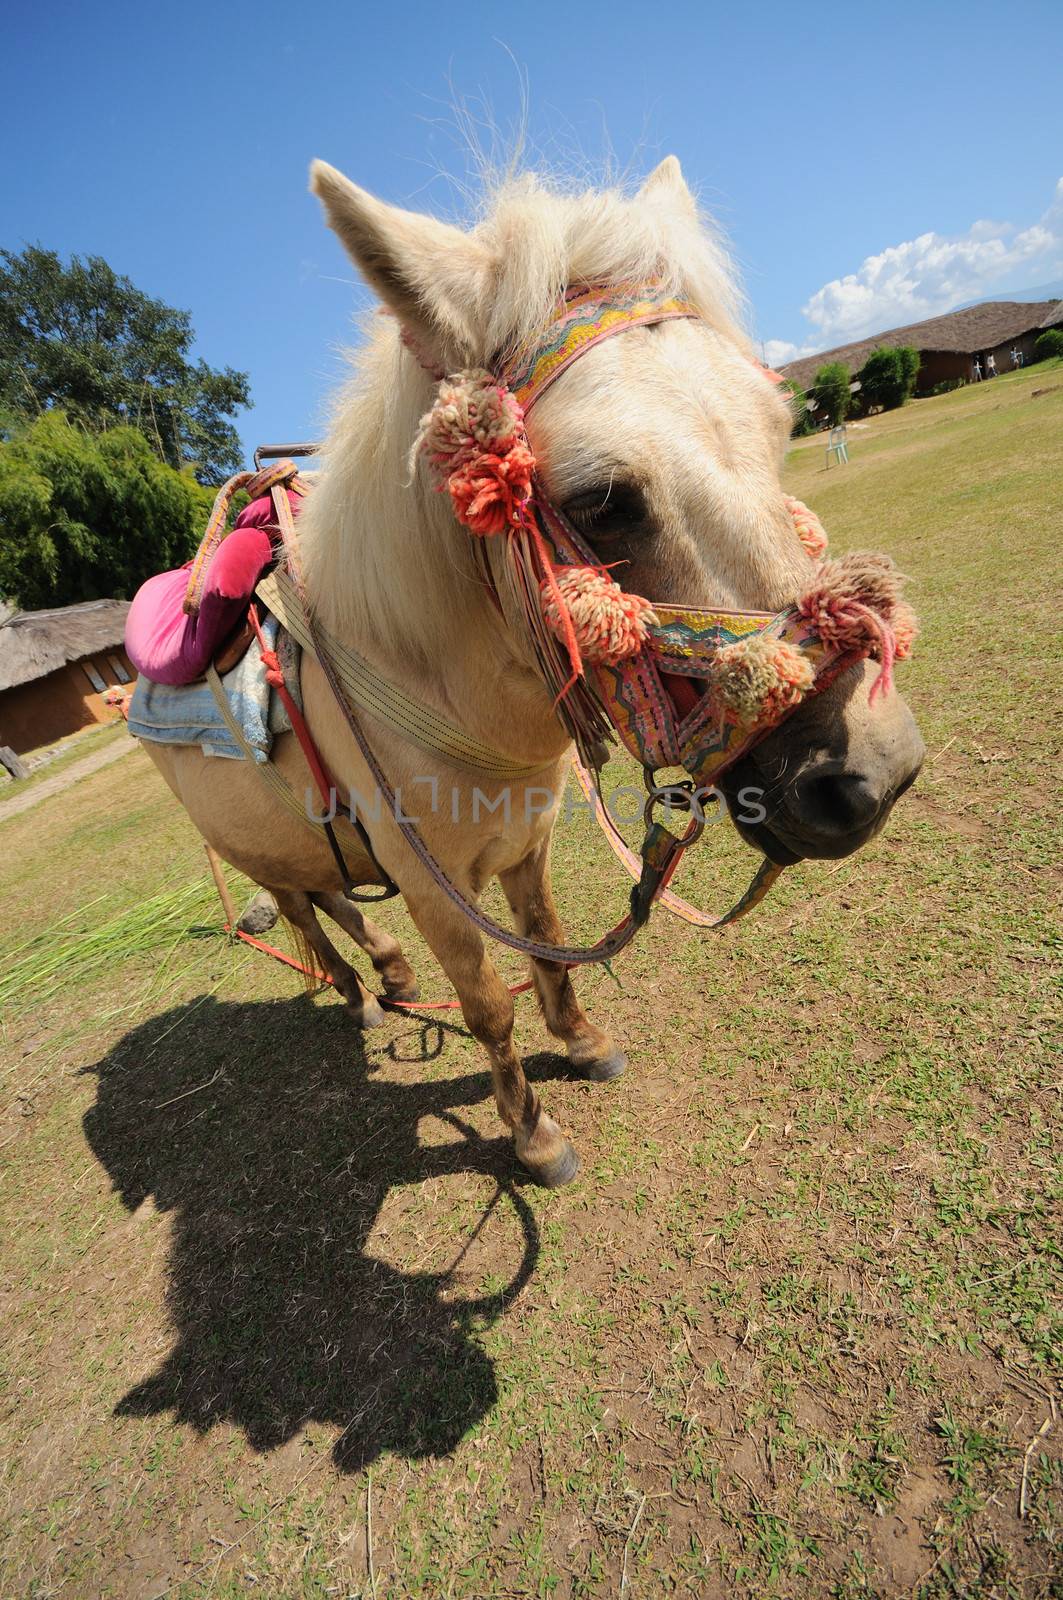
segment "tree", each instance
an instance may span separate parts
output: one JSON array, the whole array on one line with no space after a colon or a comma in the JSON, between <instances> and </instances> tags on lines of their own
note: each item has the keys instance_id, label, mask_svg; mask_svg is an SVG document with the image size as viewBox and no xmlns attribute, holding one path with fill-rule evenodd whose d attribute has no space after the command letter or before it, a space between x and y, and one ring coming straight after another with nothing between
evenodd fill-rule
<instances>
[{"instance_id":1,"label":"tree","mask_svg":"<svg viewBox=\"0 0 1063 1600\"><path fill-rule=\"evenodd\" d=\"M825 414L831 426L836 426L843 422L849 410L850 396L849 386L850 380L848 369L842 362L832 362L826 364L817 371L809 393L816 403L818 410Z\"/></svg>"},{"instance_id":2,"label":"tree","mask_svg":"<svg viewBox=\"0 0 1063 1600\"><path fill-rule=\"evenodd\" d=\"M816 431L816 424L812 413L808 407L808 395L794 380L784 380L783 388L788 394L793 421L792 434L795 437L805 436Z\"/></svg>"},{"instance_id":3,"label":"tree","mask_svg":"<svg viewBox=\"0 0 1063 1600\"><path fill-rule=\"evenodd\" d=\"M202 483L217 482L239 469L243 455L237 432L229 418L249 401L249 375L229 368L218 370L190 357L194 336L189 315L145 294L98 256L73 257L66 267L56 252L31 245L20 254L0 250L0 410L30 419L55 406L94 431L127 424L139 429L161 461L178 470L191 465Z\"/></svg>"},{"instance_id":4,"label":"tree","mask_svg":"<svg viewBox=\"0 0 1063 1600\"><path fill-rule=\"evenodd\" d=\"M917 348L910 346L897 347L898 354L901 360L907 389L906 399L910 397L914 390L921 364L920 352Z\"/></svg>"},{"instance_id":5,"label":"tree","mask_svg":"<svg viewBox=\"0 0 1063 1600\"><path fill-rule=\"evenodd\" d=\"M1057 329L1049 329L1039 334L1034 344L1034 361L1038 362L1055 357L1063 357L1063 330Z\"/></svg>"},{"instance_id":6,"label":"tree","mask_svg":"<svg viewBox=\"0 0 1063 1600\"><path fill-rule=\"evenodd\" d=\"M53 408L0 444L0 595L26 609L61 605L98 598L131 597L142 581L159 570L179 565L194 554L214 497L186 470L180 473L158 461L146 438L134 427L116 426L95 436Z\"/></svg>"},{"instance_id":7,"label":"tree","mask_svg":"<svg viewBox=\"0 0 1063 1600\"><path fill-rule=\"evenodd\" d=\"M919 352L913 348L907 347L883 347L876 350L869 356L858 374L861 387L861 397L867 406L876 406L882 409L891 409L904 405L913 391L920 364Z\"/></svg>"}]
</instances>

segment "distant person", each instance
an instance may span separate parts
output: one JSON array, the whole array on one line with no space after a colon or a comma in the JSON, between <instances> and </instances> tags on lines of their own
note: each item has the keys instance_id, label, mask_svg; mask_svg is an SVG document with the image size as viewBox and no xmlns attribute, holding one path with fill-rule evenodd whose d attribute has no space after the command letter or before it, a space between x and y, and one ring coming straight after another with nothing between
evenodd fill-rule
<instances>
[{"instance_id":1,"label":"distant person","mask_svg":"<svg viewBox=\"0 0 1063 1600\"><path fill-rule=\"evenodd\" d=\"M986 375L988 379L996 376L997 372L994 353L988 353L986 360Z\"/></svg>"},{"instance_id":2,"label":"distant person","mask_svg":"<svg viewBox=\"0 0 1063 1600\"><path fill-rule=\"evenodd\" d=\"M1017 347L1012 347L1010 353L1011 365L1013 370L1018 369L1021 363L1020 353Z\"/></svg>"},{"instance_id":3,"label":"distant person","mask_svg":"<svg viewBox=\"0 0 1063 1600\"><path fill-rule=\"evenodd\" d=\"M982 381L983 375L981 362L979 358L975 357L973 365L973 381L977 383Z\"/></svg>"}]
</instances>

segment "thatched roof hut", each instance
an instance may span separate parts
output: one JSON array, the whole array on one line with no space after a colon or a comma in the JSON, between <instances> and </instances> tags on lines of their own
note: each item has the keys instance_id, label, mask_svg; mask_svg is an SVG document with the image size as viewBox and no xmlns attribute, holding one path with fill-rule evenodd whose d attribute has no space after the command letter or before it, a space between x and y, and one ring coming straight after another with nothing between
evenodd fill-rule
<instances>
[{"instance_id":1,"label":"thatched roof hut","mask_svg":"<svg viewBox=\"0 0 1063 1600\"><path fill-rule=\"evenodd\" d=\"M1038 331L1063 322L1063 301L1027 302L1000 301L976 305L894 329L785 364L778 369L784 377L807 389L820 367L829 362L841 361L854 376L873 351L884 346L912 346L921 352L926 377L936 376L938 364L927 359L939 355L971 357L1006 346Z\"/></svg>"},{"instance_id":2,"label":"thatched roof hut","mask_svg":"<svg viewBox=\"0 0 1063 1600\"><path fill-rule=\"evenodd\" d=\"M68 663L122 646L129 601L104 599L59 608L0 615L0 692L40 679Z\"/></svg>"}]
</instances>

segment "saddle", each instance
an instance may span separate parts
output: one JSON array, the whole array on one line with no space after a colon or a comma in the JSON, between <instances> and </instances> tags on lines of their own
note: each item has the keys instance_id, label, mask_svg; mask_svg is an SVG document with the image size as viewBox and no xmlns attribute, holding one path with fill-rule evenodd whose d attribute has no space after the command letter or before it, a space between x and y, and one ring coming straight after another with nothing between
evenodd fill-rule
<instances>
[{"instance_id":1,"label":"saddle","mask_svg":"<svg viewBox=\"0 0 1063 1600\"><path fill-rule=\"evenodd\" d=\"M279 536L272 499L268 491L253 499L238 515L232 530L211 549L203 547L193 562L149 578L136 593L126 619L125 650L136 671L155 683L173 686L190 684L203 677L212 662L220 674L230 670L244 655L253 636L246 614L257 583L275 558L274 535ZM293 516L299 513L302 497L285 486ZM194 586L196 595L194 610L188 602Z\"/></svg>"}]
</instances>

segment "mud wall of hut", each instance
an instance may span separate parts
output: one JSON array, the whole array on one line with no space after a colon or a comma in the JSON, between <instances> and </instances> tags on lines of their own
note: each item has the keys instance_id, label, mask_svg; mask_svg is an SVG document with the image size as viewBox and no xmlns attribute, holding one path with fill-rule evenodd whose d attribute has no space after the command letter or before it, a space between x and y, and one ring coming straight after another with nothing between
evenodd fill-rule
<instances>
[{"instance_id":1,"label":"mud wall of hut","mask_svg":"<svg viewBox=\"0 0 1063 1600\"><path fill-rule=\"evenodd\" d=\"M40 678L0 692L0 744L10 746L19 756L52 743L84 727L113 720L119 713L105 703L106 689L124 683L130 685L135 676L123 652L117 649L68 664ZM93 675L105 685L103 689L97 688Z\"/></svg>"}]
</instances>

